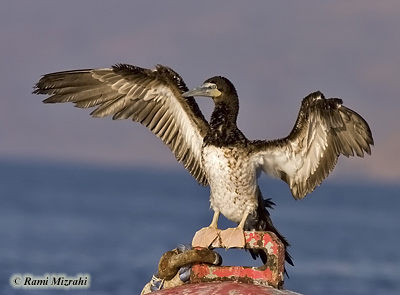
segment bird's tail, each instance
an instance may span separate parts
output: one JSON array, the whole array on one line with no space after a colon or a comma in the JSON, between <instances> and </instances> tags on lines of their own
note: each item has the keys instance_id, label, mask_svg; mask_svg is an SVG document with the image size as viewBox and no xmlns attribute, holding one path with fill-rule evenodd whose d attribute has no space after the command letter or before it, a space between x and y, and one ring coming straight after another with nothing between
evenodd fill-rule
<instances>
[{"instance_id":1,"label":"bird's tail","mask_svg":"<svg viewBox=\"0 0 400 295\"><path fill-rule=\"evenodd\" d=\"M257 211L257 218L253 219L255 221L247 223L246 224L244 229L246 230L269 231L274 233L278 237L285 247L285 258L286 262L293 266L292 258L287 249L290 245L286 239L276 228L273 224L269 213L267 209L273 209L274 203L269 199L263 199L259 191L259 205ZM267 256L265 252L252 249L250 252L254 260L259 256L264 264L265 264L267 260Z\"/></svg>"}]
</instances>

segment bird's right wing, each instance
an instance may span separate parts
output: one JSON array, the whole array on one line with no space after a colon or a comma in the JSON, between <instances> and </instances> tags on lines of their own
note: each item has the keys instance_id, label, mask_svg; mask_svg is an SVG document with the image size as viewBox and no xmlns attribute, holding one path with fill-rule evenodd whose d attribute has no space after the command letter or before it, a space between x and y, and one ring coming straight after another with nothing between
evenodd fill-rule
<instances>
[{"instance_id":1,"label":"bird's right wing","mask_svg":"<svg viewBox=\"0 0 400 295\"><path fill-rule=\"evenodd\" d=\"M43 103L52 103L73 102L76 107L83 108L98 107L90 114L94 117L103 117L112 115L114 119L131 119L142 124L148 128L156 135L169 147L176 157L199 183L207 186L207 180L201 163L201 151L203 140L209 128L209 125L192 97L185 98L181 95L188 90L183 80L175 71L159 64L152 70L124 64L119 64L110 68L67 71L44 75L36 85L33 93L50 95Z\"/></svg>"},{"instance_id":2,"label":"bird's right wing","mask_svg":"<svg viewBox=\"0 0 400 295\"><path fill-rule=\"evenodd\" d=\"M303 198L325 179L334 168L340 154L347 157L356 155L360 157L371 153L371 147L374 143L371 131L366 121L354 111L342 105L342 100L336 98L326 99L322 93L318 91L309 95L303 99L298 118L292 131L287 137L271 141L252 141L252 147L254 151L253 157L257 170L282 179L289 185L294 198L299 199Z\"/></svg>"}]
</instances>

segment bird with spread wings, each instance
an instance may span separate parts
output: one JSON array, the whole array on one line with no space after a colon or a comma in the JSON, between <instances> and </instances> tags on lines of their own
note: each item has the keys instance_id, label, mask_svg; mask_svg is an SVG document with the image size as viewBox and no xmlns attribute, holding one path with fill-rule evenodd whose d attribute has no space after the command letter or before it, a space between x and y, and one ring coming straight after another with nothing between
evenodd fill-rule
<instances>
[{"instance_id":1,"label":"bird with spread wings","mask_svg":"<svg viewBox=\"0 0 400 295\"><path fill-rule=\"evenodd\" d=\"M118 64L110 68L77 70L60 72L44 75L36 85L33 93L48 95L44 102L49 103L73 102L77 108L95 108L91 115L95 117L111 116L115 120L130 119L145 126L168 146L175 156L198 182L205 186L209 185L211 192L210 198L211 206L215 213L211 225L198 232L193 242L198 246L208 247L216 237L223 237L227 246L240 247L243 243L243 230L268 230L274 232L287 248L289 244L273 225L267 209L274 205L269 199L263 199L256 180L262 172L282 180L287 183L295 199L302 199L324 180L336 165L339 155L364 157L364 153L370 154L373 143L372 133L366 121L354 111L344 106L341 99L334 98L326 99L321 92L314 92L303 99L295 126L287 137L274 140L248 140L238 128L236 122L239 107L238 98L235 88L228 79L218 76L206 80L200 87L189 90L180 76L169 67L158 65L152 70L124 64ZM209 123L204 117L195 101L193 96L207 96L213 99L215 106ZM222 231L218 229L217 222L220 213L238 224L237 228ZM286 260L292 264L290 255L286 252ZM258 252L252 255L263 255ZM235 240L239 235L239 243Z\"/></svg>"}]
</instances>

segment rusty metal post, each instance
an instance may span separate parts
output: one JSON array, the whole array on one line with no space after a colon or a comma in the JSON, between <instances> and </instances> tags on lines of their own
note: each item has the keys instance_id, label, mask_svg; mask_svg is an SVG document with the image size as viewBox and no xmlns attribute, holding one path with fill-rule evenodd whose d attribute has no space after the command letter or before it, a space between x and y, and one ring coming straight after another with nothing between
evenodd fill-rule
<instances>
[{"instance_id":1,"label":"rusty metal post","mask_svg":"<svg viewBox=\"0 0 400 295\"><path fill-rule=\"evenodd\" d=\"M260 267L234 266L219 266L204 264L195 264L192 266L191 277L191 283L202 282L229 281L233 281L267 286L268 285L282 290L284 282L284 266L285 250L283 245L274 233L270 232L256 232L245 231L245 249L257 249L266 253L268 258L266 264ZM213 248L225 248L218 239L210 246Z\"/></svg>"}]
</instances>

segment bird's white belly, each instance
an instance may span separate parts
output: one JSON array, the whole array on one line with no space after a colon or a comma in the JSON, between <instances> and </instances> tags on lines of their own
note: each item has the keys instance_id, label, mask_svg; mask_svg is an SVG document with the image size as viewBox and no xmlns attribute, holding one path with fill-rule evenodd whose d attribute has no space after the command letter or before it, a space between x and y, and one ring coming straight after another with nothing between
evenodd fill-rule
<instances>
[{"instance_id":1,"label":"bird's white belly","mask_svg":"<svg viewBox=\"0 0 400 295\"><path fill-rule=\"evenodd\" d=\"M258 206L257 191L257 185L256 172L253 163L249 161L248 156L242 153L236 148L220 148L213 146L206 146L203 150L203 163L209 183L211 192L210 199L211 207L214 211L218 210L227 218L232 221L239 223L242 219L243 215L246 210L250 213L254 212Z\"/></svg>"}]
</instances>

